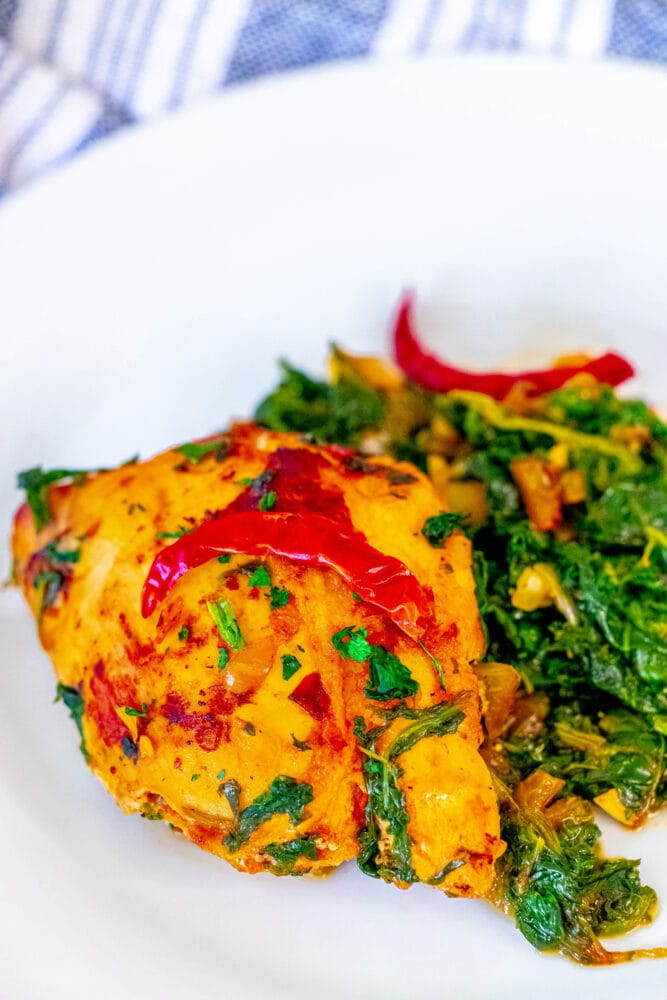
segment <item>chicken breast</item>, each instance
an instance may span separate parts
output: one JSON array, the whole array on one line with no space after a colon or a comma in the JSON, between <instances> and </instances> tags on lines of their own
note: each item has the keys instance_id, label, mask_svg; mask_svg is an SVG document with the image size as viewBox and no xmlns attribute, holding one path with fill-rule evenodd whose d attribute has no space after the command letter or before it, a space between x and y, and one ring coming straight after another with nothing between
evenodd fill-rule
<instances>
[{"instance_id":1,"label":"chicken breast","mask_svg":"<svg viewBox=\"0 0 667 1000\"><path fill-rule=\"evenodd\" d=\"M429 481L410 465L379 458L369 462L342 448L319 449L299 438L242 423L224 435L110 471L81 475L44 488L40 497L49 519L38 531L32 506L17 511L13 536L14 574L38 623L40 640L55 665L59 692L80 727L82 749L90 766L126 811L166 820L195 843L247 872L322 873L356 856L364 871L404 886L425 880L453 895L486 895L503 845L491 778L477 750L482 739L478 686L471 665L483 652L468 540L456 530L436 549L422 535L423 523L442 509Z\"/></svg>"}]
</instances>

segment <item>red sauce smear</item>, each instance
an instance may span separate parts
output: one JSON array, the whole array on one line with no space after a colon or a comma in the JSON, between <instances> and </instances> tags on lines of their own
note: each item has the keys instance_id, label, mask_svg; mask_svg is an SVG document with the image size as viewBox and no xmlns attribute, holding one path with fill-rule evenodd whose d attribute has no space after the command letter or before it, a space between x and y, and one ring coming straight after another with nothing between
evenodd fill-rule
<instances>
[{"instance_id":1,"label":"red sauce smear","mask_svg":"<svg viewBox=\"0 0 667 1000\"><path fill-rule=\"evenodd\" d=\"M86 713L96 725L104 743L108 746L120 745L123 739L130 736L130 730L121 720L116 711L116 707L122 700L105 674L102 661L98 661L94 668L89 681L89 690L90 694L86 704Z\"/></svg>"},{"instance_id":2,"label":"red sauce smear","mask_svg":"<svg viewBox=\"0 0 667 1000\"><path fill-rule=\"evenodd\" d=\"M538 395L556 390L576 375L583 373L589 374L599 381L615 387L635 375L632 365L623 357L611 351L580 365L511 373L477 373L456 368L444 362L435 355L429 354L419 341L414 331L412 312L414 297L411 292L406 292L401 300L394 325L392 339L395 360L399 367L410 380L427 389L436 392L463 390L481 392L499 401L504 399L517 382L527 383L527 395Z\"/></svg>"}]
</instances>

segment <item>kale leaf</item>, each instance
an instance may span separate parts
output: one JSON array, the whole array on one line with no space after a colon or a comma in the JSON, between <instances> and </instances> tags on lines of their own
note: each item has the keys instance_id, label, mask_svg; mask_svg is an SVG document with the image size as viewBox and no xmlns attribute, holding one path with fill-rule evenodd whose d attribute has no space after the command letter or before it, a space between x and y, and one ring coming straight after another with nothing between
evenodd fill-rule
<instances>
[{"instance_id":1,"label":"kale leaf","mask_svg":"<svg viewBox=\"0 0 667 1000\"><path fill-rule=\"evenodd\" d=\"M83 719L85 712L85 705L84 700L78 688L65 685L59 682L56 689L56 696L55 701L62 701L70 712L70 716L77 726L80 738L80 750L86 760L89 760L89 753L86 745L86 741L83 726Z\"/></svg>"},{"instance_id":2,"label":"kale leaf","mask_svg":"<svg viewBox=\"0 0 667 1000\"><path fill-rule=\"evenodd\" d=\"M38 466L20 472L17 476L17 487L26 491L26 500L32 511L36 530L41 530L51 519L51 509L48 495L50 486L63 480L72 480L78 483L88 474L88 470L67 470L63 469L45 470Z\"/></svg>"},{"instance_id":3,"label":"kale leaf","mask_svg":"<svg viewBox=\"0 0 667 1000\"><path fill-rule=\"evenodd\" d=\"M295 871L295 865L301 857L311 860L317 860L318 856L316 838L312 835L295 839L284 842L268 844L262 849L262 853L269 855L272 860L269 870L276 875L299 875L305 873L301 871Z\"/></svg>"},{"instance_id":4,"label":"kale leaf","mask_svg":"<svg viewBox=\"0 0 667 1000\"><path fill-rule=\"evenodd\" d=\"M268 789L255 798L247 807L238 813L232 830L222 842L232 852L238 851L248 840L254 831L275 814L287 814L292 823L297 824L303 820L305 807L313 800L313 790L310 784L298 781L292 777L280 775L273 779Z\"/></svg>"},{"instance_id":5,"label":"kale leaf","mask_svg":"<svg viewBox=\"0 0 667 1000\"><path fill-rule=\"evenodd\" d=\"M600 857L597 844L601 832L592 820L566 819L558 830L546 819L532 812L513 808L502 813L501 834L509 847L498 863L498 874L504 902L514 914L518 928L532 945L541 950L558 950L583 963L606 963L611 959L596 937L626 932L651 921L656 907L656 897L653 890L641 884L637 870L638 862L621 859L608 860Z\"/></svg>"},{"instance_id":6,"label":"kale leaf","mask_svg":"<svg viewBox=\"0 0 667 1000\"><path fill-rule=\"evenodd\" d=\"M432 547L438 548L442 548L447 538L458 528L460 528L462 523L465 519L465 515L460 513L448 512L442 512L439 514L428 518L425 522L422 528L422 533Z\"/></svg>"},{"instance_id":7,"label":"kale leaf","mask_svg":"<svg viewBox=\"0 0 667 1000\"><path fill-rule=\"evenodd\" d=\"M258 422L274 430L307 433L318 441L335 442L348 445L357 443L361 432L379 425L386 413L386 404L381 393L357 378L345 377L333 384L314 380L283 361L282 366L282 380L278 386L256 409L255 418Z\"/></svg>"}]
</instances>

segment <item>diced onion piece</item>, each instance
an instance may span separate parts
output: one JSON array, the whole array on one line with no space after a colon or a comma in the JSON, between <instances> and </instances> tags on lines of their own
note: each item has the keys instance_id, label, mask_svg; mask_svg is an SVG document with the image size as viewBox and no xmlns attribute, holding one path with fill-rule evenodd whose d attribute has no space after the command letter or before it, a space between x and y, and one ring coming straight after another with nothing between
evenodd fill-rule
<instances>
[{"instance_id":1,"label":"diced onion piece","mask_svg":"<svg viewBox=\"0 0 667 1000\"><path fill-rule=\"evenodd\" d=\"M481 682L484 723L488 739L494 741L501 736L508 722L514 706L516 693L520 683L520 674L509 664L489 662L475 665L475 674Z\"/></svg>"},{"instance_id":2,"label":"diced onion piece","mask_svg":"<svg viewBox=\"0 0 667 1000\"><path fill-rule=\"evenodd\" d=\"M577 614L575 606L571 598L565 592L554 570L548 563L538 563L523 570L511 595L511 602L513 606L528 613L554 604L569 624L573 625L577 624Z\"/></svg>"},{"instance_id":3,"label":"diced onion piece","mask_svg":"<svg viewBox=\"0 0 667 1000\"><path fill-rule=\"evenodd\" d=\"M545 771L538 769L515 786L513 796L518 805L523 808L532 809L543 811L562 789L566 784L565 780L553 776Z\"/></svg>"},{"instance_id":4,"label":"diced onion piece","mask_svg":"<svg viewBox=\"0 0 667 1000\"><path fill-rule=\"evenodd\" d=\"M480 524L486 521L489 512L484 485L480 482L475 480L467 480L463 481L450 479L445 488L444 493L445 500L449 510L456 512L468 514L468 524Z\"/></svg>"},{"instance_id":5,"label":"diced onion piece","mask_svg":"<svg viewBox=\"0 0 667 1000\"><path fill-rule=\"evenodd\" d=\"M510 467L513 478L519 488L523 502L531 522L539 531L551 531L561 523L562 515L559 484L556 471L539 458L531 455L511 461Z\"/></svg>"},{"instance_id":6,"label":"diced onion piece","mask_svg":"<svg viewBox=\"0 0 667 1000\"><path fill-rule=\"evenodd\" d=\"M562 502L567 505L579 503L586 499L586 488L584 479L580 470L576 469L572 469L562 473L560 478L561 496Z\"/></svg>"},{"instance_id":7,"label":"diced onion piece","mask_svg":"<svg viewBox=\"0 0 667 1000\"><path fill-rule=\"evenodd\" d=\"M594 801L600 808L614 819L623 825L630 828L635 827L641 822L641 818L632 815L628 815L626 808L621 801L618 792L617 788L612 788L595 797Z\"/></svg>"},{"instance_id":8,"label":"diced onion piece","mask_svg":"<svg viewBox=\"0 0 667 1000\"><path fill-rule=\"evenodd\" d=\"M567 444L562 441L552 446L548 453L548 457L550 466L559 470L566 470L569 459L569 450Z\"/></svg>"}]
</instances>

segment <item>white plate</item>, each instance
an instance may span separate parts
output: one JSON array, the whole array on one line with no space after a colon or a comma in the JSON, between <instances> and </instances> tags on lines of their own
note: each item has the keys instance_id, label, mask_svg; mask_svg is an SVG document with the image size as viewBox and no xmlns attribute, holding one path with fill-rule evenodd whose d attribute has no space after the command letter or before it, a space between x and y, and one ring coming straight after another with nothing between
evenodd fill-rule
<instances>
[{"instance_id":1,"label":"white plate","mask_svg":"<svg viewBox=\"0 0 667 1000\"><path fill-rule=\"evenodd\" d=\"M310 73L240 89L180 117L102 145L62 172L11 199L0 211L2 491L0 513L5 524L18 497L8 485L16 470L33 464L99 466L206 432L249 410L274 381L278 354L318 370L331 338L357 349L382 350L389 314L403 285L419 288L423 332L455 359L487 366L521 352L543 360L572 346L621 347L639 363L644 393L665 403L666 231L667 77L657 70L473 58ZM575 995L664 995L665 964L651 963L593 971L535 953L508 921L482 902L450 901L423 886L404 893L359 875L351 864L327 881L243 876L153 824L123 816L78 758L76 734L62 706L52 706L53 675L16 593L0 597L0 802L0 992L7 997L187 998L191 997L520 997ZM636 835L608 834L609 848L642 857L645 877L667 899L665 820ZM633 945L667 943L665 917L632 938Z\"/></svg>"}]
</instances>

